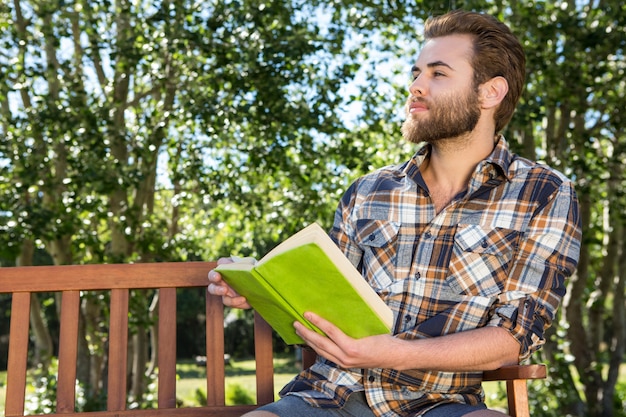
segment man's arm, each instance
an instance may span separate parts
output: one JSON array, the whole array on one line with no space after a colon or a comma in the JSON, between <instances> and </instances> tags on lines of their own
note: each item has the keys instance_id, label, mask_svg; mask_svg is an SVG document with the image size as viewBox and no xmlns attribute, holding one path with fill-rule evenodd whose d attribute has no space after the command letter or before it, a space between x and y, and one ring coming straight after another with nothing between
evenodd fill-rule
<instances>
[{"instance_id":1,"label":"man's arm","mask_svg":"<svg viewBox=\"0 0 626 417\"><path fill-rule=\"evenodd\" d=\"M442 371L447 372L492 370L506 365L517 364L520 350L520 346L516 339L506 330L498 327L486 327L434 338L411 340L404 340L388 335L373 336L360 339L350 338L329 322L312 313L308 313L304 316L328 335L328 338L306 328L298 323L294 324L297 332L305 341L312 348L320 355L344 368L382 368L399 370L418 369L428 371Z\"/></svg>"},{"instance_id":2,"label":"man's arm","mask_svg":"<svg viewBox=\"0 0 626 417\"><path fill-rule=\"evenodd\" d=\"M537 181L534 192L538 195L543 195L544 202L534 214L524 233L524 237L520 242L515 256L510 265L509 276L495 306L493 315L487 325L501 327L509 331L520 345L520 353L519 362L525 360L545 343L545 330L551 326L566 290L566 281L575 271L579 256L581 237L581 228L578 201L572 183L567 181L555 186L556 181Z\"/></svg>"}]
</instances>

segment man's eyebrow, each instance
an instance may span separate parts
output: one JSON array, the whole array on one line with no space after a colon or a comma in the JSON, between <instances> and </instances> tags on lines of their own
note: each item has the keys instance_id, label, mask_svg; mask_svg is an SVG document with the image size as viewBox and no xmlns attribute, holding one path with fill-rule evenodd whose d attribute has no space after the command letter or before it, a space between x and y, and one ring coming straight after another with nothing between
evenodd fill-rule
<instances>
[{"instance_id":1,"label":"man's eyebrow","mask_svg":"<svg viewBox=\"0 0 626 417\"><path fill-rule=\"evenodd\" d=\"M449 70L454 70L450 65L442 61L435 61L430 63L429 64L428 62L427 67L431 68L438 67L442 66L451 69ZM411 73L420 72L421 68L415 65L411 68Z\"/></svg>"}]
</instances>

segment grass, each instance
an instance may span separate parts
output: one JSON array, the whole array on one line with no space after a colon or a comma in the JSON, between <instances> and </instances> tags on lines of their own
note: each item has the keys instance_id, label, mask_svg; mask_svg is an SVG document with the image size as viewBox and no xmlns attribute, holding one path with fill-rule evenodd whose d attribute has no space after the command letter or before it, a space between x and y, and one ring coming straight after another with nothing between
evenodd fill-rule
<instances>
[{"instance_id":1,"label":"grass","mask_svg":"<svg viewBox=\"0 0 626 417\"><path fill-rule=\"evenodd\" d=\"M177 384L177 396L185 406L197 405L195 393L197 389L205 390L206 376L203 369L198 367L191 363L178 364L178 373L181 378ZM226 392L227 396L226 403L231 405L228 396L235 386L243 388L251 398L256 398L256 382L254 374L255 364L253 360L235 362L226 368ZM274 361L275 373L274 377L275 399L279 398L278 393L282 387L296 375L299 369L291 358L279 358ZM506 410L505 384L501 382L487 382L483 384L486 395L486 402L490 408Z\"/></svg>"},{"instance_id":2,"label":"grass","mask_svg":"<svg viewBox=\"0 0 626 417\"><path fill-rule=\"evenodd\" d=\"M183 406L193 406L198 404L197 391L206 392L206 373L205 369L190 362L185 362L178 365L177 397ZM236 387L243 389L253 400L256 396L255 362L252 360L234 362L226 368L226 382L227 404L233 404L232 398L228 398L233 392L237 392ZM286 358L276 358L275 363L275 373L274 378L275 398L278 398L278 391L297 374L298 368L292 359ZM488 405L493 408L503 409L506 405L500 394L504 388L504 384L499 382L489 382L484 384ZM0 416L4 416L4 410L6 379L6 370L0 373Z\"/></svg>"},{"instance_id":3,"label":"grass","mask_svg":"<svg viewBox=\"0 0 626 417\"><path fill-rule=\"evenodd\" d=\"M177 372L178 378L176 395L183 406L193 406L198 404L197 391L200 390L206 396L206 369L190 361L177 364ZM256 399L255 360L245 360L243 361L234 361L226 367L226 390L227 396L237 389L234 387L239 387L252 399ZM282 357L284 358L275 358L274 363L275 373L274 377L275 397L278 398L278 390L297 374L298 369L293 358ZM4 417L4 408L6 393L6 371L0 371L0 417ZM227 404L233 404L232 400L227 398Z\"/></svg>"},{"instance_id":4,"label":"grass","mask_svg":"<svg viewBox=\"0 0 626 417\"><path fill-rule=\"evenodd\" d=\"M205 369L189 362L187 363L180 363L177 367L179 378L177 382L177 397L184 405L189 406L197 404L196 397L196 391L199 389L206 392L206 378ZM226 381L225 381L227 397L226 401L228 405L232 403L228 397L229 393L234 387L239 386L248 393L251 398L256 398L256 389L255 364L254 360L244 360L242 361L233 361L226 368ZM278 398L278 391L290 380L297 374L298 369L293 358L284 357L274 358L274 378L275 398Z\"/></svg>"},{"instance_id":5,"label":"grass","mask_svg":"<svg viewBox=\"0 0 626 417\"><path fill-rule=\"evenodd\" d=\"M227 404L233 404L232 396L237 396L240 400L242 395L252 399L256 398L255 364L253 360L246 360L242 361L234 361L226 367L226 382ZM183 406L193 406L198 404L197 391L206 392L206 371L204 367L199 366L192 362L184 362L177 365L178 380L177 385L177 397ZM274 378L275 398L278 398L278 391L291 379L297 374L298 368L292 356L275 358L274 366L275 372ZM506 390L503 382L487 382L483 384L486 394L486 401L488 407L503 410L507 407L502 393ZM0 371L0 417L4 416L4 407L6 391L6 371ZM532 396L533 384L539 382L529 382L529 390ZM620 380L626 382L626 372L622 372Z\"/></svg>"}]
</instances>

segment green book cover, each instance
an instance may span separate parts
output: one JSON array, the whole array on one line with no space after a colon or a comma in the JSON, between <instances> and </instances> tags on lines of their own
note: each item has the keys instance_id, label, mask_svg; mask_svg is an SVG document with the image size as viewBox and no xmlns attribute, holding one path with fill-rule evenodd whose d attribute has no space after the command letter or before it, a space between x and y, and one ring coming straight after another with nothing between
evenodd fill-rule
<instances>
[{"instance_id":1,"label":"green book cover","mask_svg":"<svg viewBox=\"0 0 626 417\"><path fill-rule=\"evenodd\" d=\"M299 321L315 331L322 332L302 317L305 311L311 311L333 323L349 336L359 338L372 335L389 333L393 322L393 313L343 254L321 227L314 223L283 242L259 261L253 264L248 260L218 266L216 270L220 272L224 280L240 294L246 297L251 306L261 315L288 344L298 344L304 342L295 332L292 322Z\"/></svg>"}]
</instances>

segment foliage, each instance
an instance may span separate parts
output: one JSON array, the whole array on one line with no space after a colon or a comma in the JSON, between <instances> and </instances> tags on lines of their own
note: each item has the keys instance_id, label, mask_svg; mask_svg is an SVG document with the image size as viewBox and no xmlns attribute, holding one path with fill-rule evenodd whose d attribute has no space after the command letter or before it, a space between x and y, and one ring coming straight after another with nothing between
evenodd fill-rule
<instances>
[{"instance_id":1,"label":"foliage","mask_svg":"<svg viewBox=\"0 0 626 417\"><path fill-rule=\"evenodd\" d=\"M192 290L178 290L177 295L177 311L176 315L177 321L177 357L181 359L184 358L192 358L198 355L202 355L206 347L206 335L205 316L198 313L204 311L206 295L206 289L194 289Z\"/></svg>"},{"instance_id":2,"label":"foliage","mask_svg":"<svg viewBox=\"0 0 626 417\"><path fill-rule=\"evenodd\" d=\"M226 396L228 404L254 404L255 400L250 394L250 393L238 384L229 384L226 388Z\"/></svg>"},{"instance_id":3,"label":"foliage","mask_svg":"<svg viewBox=\"0 0 626 417\"><path fill-rule=\"evenodd\" d=\"M239 359L249 357L254 354L254 338L253 329L254 315L252 311L248 310L236 310L232 309L226 314L225 337L225 351L235 359Z\"/></svg>"},{"instance_id":4,"label":"foliage","mask_svg":"<svg viewBox=\"0 0 626 417\"><path fill-rule=\"evenodd\" d=\"M25 406L25 411L29 414L46 414L56 411L56 405L57 380L58 370L58 361L54 360L49 367L37 367L28 377L31 382L33 394L28 396ZM76 390L76 411L81 412L100 411L106 409L106 396L103 392L98 395L88 395L89 390L82 385L77 383ZM128 405L129 409L152 409L156 408L156 378L153 376L146 377L151 381L148 385L148 394L143 397L140 401L135 401L131 398Z\"/></svg>"},{"instance_id":5,"label":"foliage","mask_svg":"<svg viewBox=\"0 0 626 417\"><path fill-rule=\"evenodd\" d=\"M194 395L194 396L196 403L202 406L207 404L206 392L205 392L201 389L199 388L195 390Z\"/></svg>"},{"instance_id":6,"label":"foliage","mask_svg":"<svg viewBox=\"0 0 626 417\"><path fill-rule=\"evenodd\" d=\"M54 412L56 408L57 373L58 365L58 361L53 361L49 367L44 367L40 366L35 369L33 373L32 384L32 388L34 391L34 395L28 397L25 406L25 410L30 414L42 414Z\"/></svg>"},{"instance_id":7,"label":"foliage","mask_svg":"<svg viewBox=\"0 0 626 417\"><path fill-rule=\"evenodd\" d=\"M227 405L242 405L255 404L255 400L249 391L248 391L238 383L231 383L226 386L225 397L225 401ZM195 403L199 405L206 405L207 402L206 393L203 389L197 388L194 393Z\"/></svg>"},{"instance_id":8,"label":"foliage","mask_svg":"<svg viewBox=\"0 0 626 417\"><path fill-rule=\"evenodd\" d=\"M599 9L591 2L561 2L523 7L510 17L526 42L529 82L524 102L509 129L528 142L522 145L527 150L533 145L531 156L536 155L575 180L581 204L584 242L577 274L571 279L561 315L556 321L559 326L546 347L544 359L550 363L552 371L551 389L557 397L557 415L613 415L620 408L614 408L615 387L626 347L626 336L624 284L626 277L619 259L623 259L624 237L624 188L623 163L626 157L624 152L626 141L623 118L618 115L619 95L624 93L624 60L626 9L621 2L607 1ZM570 390L575 385L581 387L579 391Z\"/></svg>"},{"instance_id":9,"label":"foliage","mask_svg":"<svg viewBox=\"0 0 626 417\"><path fill-rule=\"evenodd\" d=\"M146 392L142 392L140 397L136 398L130 397L129 402L128 409L153 409L157 408L157 404L158 400L157 395L157 388L158 382L157 378L155 374L152 374L144 376L147 382L147 388Z\"/></svg>"},{"instance_id":10,"label":"foliage","mask_svg":"<svg viewBox=\"0 0 626 417\"><path fill-rule=\"evenodd\" d=\"M486 11L508 22L524 43L528 57L526 92L505 134L514 148L527 157L541 159L575 180L581 203L584 238L579 269L569 283L569 292L541 357L553 370L544 393L554 392L551 411L535 407L536 415L617 415L624 393L616 383L626 344L625 204L626 120L622 113L625 82L626 5L616 0L590 1L380 1L274 1L230 0L198 3L190 0L41 2L17 0L0 6L0 262L4 265L41 263L142 262L206 260L232 254L260 256L293 232L314 220L330 227L334 206L349 183L360 174L403 159L413 151L400 140L399 125L408 79L407 70L421 42L420 27L425 17L458 8ZM106 299L94 293L81 309L93 355L102 355L100 326L107 316ZM152 317L132 316L131 329L137 337L149 337ZM84 382L99 370L88 367L85 347L78 377ZM154 294L135 293L133 304L155 301ZM196 302L192 296L182 299L183 308Z\"/></svg>"},{"instance_id":11,"label":"foliage","mask_svg":"<svg viewBox=\"0 0 626 417\"><path fill-rule=\"evenodd\" d=\"M615 392L616 394L614 400L614 408L616 411L615 417L626 417L626 382L622 382L617 384Z\"/></svg>"}]
</instances>

